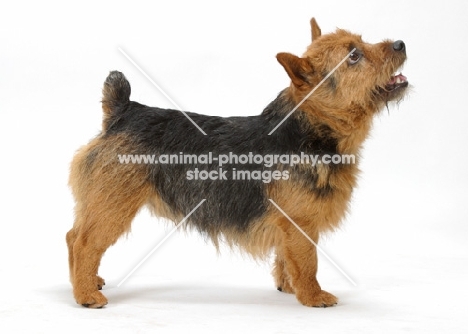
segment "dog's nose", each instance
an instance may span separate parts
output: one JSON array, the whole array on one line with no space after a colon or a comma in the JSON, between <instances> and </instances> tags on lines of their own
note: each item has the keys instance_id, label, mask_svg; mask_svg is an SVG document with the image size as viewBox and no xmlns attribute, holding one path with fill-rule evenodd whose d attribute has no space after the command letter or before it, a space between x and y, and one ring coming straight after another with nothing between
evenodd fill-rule
<instances>
[{"instance_id":1,"label":"dog's nose","mask_svg":"<svg viewBox=\"0 0 468 334\"><path fill-rule=\"evenodd\" d=\"M401 52L406 50L405 44L402 40L398 40L393 43L393 49L396 51L401 51Z\"/></svg>"}]
</instances>

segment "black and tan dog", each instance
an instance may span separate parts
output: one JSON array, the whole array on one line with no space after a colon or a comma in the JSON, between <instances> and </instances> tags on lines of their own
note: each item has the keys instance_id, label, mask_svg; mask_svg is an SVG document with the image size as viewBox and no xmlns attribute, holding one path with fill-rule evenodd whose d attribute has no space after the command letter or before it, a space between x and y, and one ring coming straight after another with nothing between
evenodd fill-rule
<instances>
[{"instance_id":1,"label":"black and tan dog","mask_svg":"<svg viewBox=\"0 0 468 334\"><path fill-rule=\"evenodd\" d=\"M358 157L361 146L369 132L374 115L391 101L400 100L408 84L405 76L394 74L406 59L405 45L402 41L365 44L358 35L342 30L322 36L316 21L311 19L312 42L302 57L282 52L276 57L291 79L291 84L259 115L248 117L215 117L192 113L186 113L207 135L203 135L181 111L148 107L129 100L130 85L122 73L112 71L104 84L102 105L104 114L101 133L76 153L71 166L70 183L76 203L74 225L67 235L71 281L76 302L96 309L107 304L107 300L100 291L105 281L97 275L102 255L123 234L129 230L132 220L143 206L149 206L155 215L179 222L203 200L207 200L188 218L187 227L195 229L212 239L216 245L221 241L237 246L258 258L275 251L276 257L273 273L278 290L295 294L301 303L308 306L324 307L336 304L337 298L322 289L317 281L317 249L270 200L280 208L314 241L318 242L320 234L335 228L346 213L358 171L357 164L286 164L277 162L273 165L246 163L241 166L243 171L267 173L279 172L282 177L273 179L235 178L232 173L238 166L232 161L222 167L229 172L220 179L194 178L193 170L218 171L219 163L215 161L183 164L141 163L121 163L120 156L150 154L160 156L172 154L251 155L265 156L301 154L320 156L349 155ZM345 62L332 73L335 66L346 58ZM299 103L299 108L281 123ZM317 86L328 75L327 80ZM315 88L314 93L306 97Z\"/></svg>"}]
</instances>

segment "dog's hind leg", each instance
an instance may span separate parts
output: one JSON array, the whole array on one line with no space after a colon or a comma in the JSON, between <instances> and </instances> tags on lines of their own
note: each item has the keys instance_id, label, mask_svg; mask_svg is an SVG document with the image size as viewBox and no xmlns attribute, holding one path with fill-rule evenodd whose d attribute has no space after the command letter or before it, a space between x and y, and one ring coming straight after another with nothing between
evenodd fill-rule
<instances>
[{"instance_id":1,"label":"dog's hind leg","mask_svg":"<svg viewBox=\"0 0 468 334\"><path fill-rule=\"evenodd\" d=\"M69 245L72 269L72 276L73 290L76 301L81 305L94 308L98 308L107 304L107 300L102 293L98 291L104 282L97 274L102 256L109 246L115 243L119 237L130 229L131 222L141 207L147 200L149 192L145 185L123 196L118 194L109 194L92 200L88 205L85 217L79 217L83 220L67 234L67 238L75 241Z\"/></svg>"},{"instance_id":2,"label":"dog's hind leg","mask_svg":"<svg viewBox=\"0 0 468 334\"><path fill-rule=\"evenodd\" d=\"M73 162L70 177L70 182L76 202L75 213L75 223L73 227L67 234L71 280L76 301L82 305L93 308L99 308L107 304L107 300L99 290L105 281L97 275L101 259L107 248L116 242L122 234L129 231L131 223L138 211L148 200L152 188L147 181L146 166L136 164L120 164L115 156L115 146L125 151L125 142L114 139L103 141L96 145L90 145L77 154Z\"/></svg>"}]
</instances>

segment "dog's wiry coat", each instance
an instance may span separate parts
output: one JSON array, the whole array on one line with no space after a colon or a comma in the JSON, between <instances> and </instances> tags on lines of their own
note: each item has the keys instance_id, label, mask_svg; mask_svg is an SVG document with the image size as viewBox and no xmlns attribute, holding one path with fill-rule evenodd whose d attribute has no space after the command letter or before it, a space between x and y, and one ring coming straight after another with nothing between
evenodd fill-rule
<instances>
[{"instance_id":1,"label":"dog's wiry coat","mask_svg":"<svg viewBox=\"0 0 468 334\"><path fill-rule=\"evenodd\" d=\"M276 57L291 79L291 85L279 93L260 115L247 117L218 117L187 113L208 135L202 135L180 111L149 107L130 100L130 85L121 72L111 72L103 87L103 119L102 132L75 155L71 168L70 183L76 202L76 217L74 225L67 235L71 279L77 303L91 307L101 307L108 302L99 290L105 282L97 274L101 258L107 248L129 229L133 219L142 206L147 205L154 214L179 222L203 199L207 200L190 217L186 224L212 239L216 245L222 240L259 258L274 251L276 255L274 274L278 290L295 294L300 302L309 306L330 306L337 303L336 297L321 289L316 279L317 265L316 249L285 216L270 203L270 198L317 243L321 232L334 229L346 213L358 170L356 164L281 165L243 164L242 169L247 171L288 170L290 178L265 183L261 180L188 180L187 172L196 168L207 171L218 170L218 163L162 164L127 164L118 162L118 155L152 154L157 156L183 153L197 156L211 152L214 156L225 154L292 155L301 152L310 155L359 154L360 148L369 131L373 116L390 101L399 100L408 84L405 77L393 74L406 60L405 43L386 41L373 45L364 43L360 37L343 30L324 36L313 18L311 22L313 41L302 58L282 52ZM273 133L268 135L300 101L354 48L352 55ZM230 171L238 165L227 164L222 167Z\"/></svg>"}]
</instances>

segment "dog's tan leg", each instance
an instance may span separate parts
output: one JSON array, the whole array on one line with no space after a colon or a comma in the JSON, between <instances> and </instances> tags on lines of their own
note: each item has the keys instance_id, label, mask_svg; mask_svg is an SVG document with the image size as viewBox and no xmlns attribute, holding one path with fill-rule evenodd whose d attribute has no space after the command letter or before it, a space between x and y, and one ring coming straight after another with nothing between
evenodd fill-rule
<instances>
[{"instance_id":1,"label":"dog's tan leg","mask_svg":"<svg viewBox=\"0 0 468 334\"><path fill-rule=\"evenodd\" d=\"M74 258L73 247L74 247L77 236L77 232L75 228L73 228L67 233L66 238L68 249L68 258L69 264L70 280L73 285L74 273ZM101 290L105 284L105 280L99 276L97 274L95 278L97 289ZM79 226L79 224L75 223L76 226Z\"/></svg>"},{"instance_id":2,"label":"dog's tan leg","mask_svg":"<svg viewBox=\"0 0 468 334\"><path fill-rule=\"evenodd\" d=\"M276 286L278 290L282 292L295 294L291 285L290 280L290 276L286 269L286 266L284 256L282 253L282 250L278 249L276 251L276 256L273 271L272 273L274 277Z\"/></svg>"},{"instance_id":3,"label":"dog's tan leg","mask_svg":"<svg viewBox=\"0 0 468 334\"><path fill-rule=\"evenodd\" d=\"M77 238L73 246L72 255L73 253L73 265L74 265L72 277L73 291L76 301L81 305L93 308L99 308L107 304L107 299L99 290L97 279L97 273L101 258L108 246L99 237L99 233L95 230L90 230L86 235L80 234Z\"/></svg>"},{"instance_id":4,"label":"dog's tan leg","mask_svg":"<svg viewBox=\"0 0 468 334\"><path fill-rule=\"evenodd\" d=\"M66 235L66 239L68 250L68 254L69 270L71 283L73 284L73 271L74 265L73 246L74 245L76 238L76 232L75 228L72 228Z\"/></svg>"},{"instance_id":5,"label":"dog's tan leg","mask_svg":"<svg viewBox=\"0 0 468 334\"><path fill-rule=\"evenodd\" d=\"M307 306L320 307L327 307L337 304L337 298L326 291L322 290L316 278L317 270L317 254L316 247L303 235L299 231L296 227L291 224L286 230L286 237L284 238L283 251L285 263L285 270L289 273L292 286L298 300L303 304ZM318 240L318 232L305 231L316 243Z\"/></svg>"},{"instance_id":6,"label":"dog's tan leg","mask_svg":"<svg viewBox=\"0 0 468 334\"><path fill-rule=\"evenodd\" d=\"M151 192L151 187L147 180L147 169L145 165L139 164L121 164L117 158L117 152L133 152L135 144L124 135L103 139L98 137L76 154L72 163L69 182L76 200L75 213L75 222L73 228L66 235L69 253L70 276L76 301L86 307L99 308L107 304L107 300L100 291L105 281L97 275L102 256L109 246L115 243L121 235L129 230L132 221L140 208L147 202Z\"/></svg>"},{"instance_id":7,"label":"dog's tan leg","mask_svg":"<svg viewBox=\"0 0 468 334\"><path fill-rule=\"evenodd\" d=\"M117 164L112 147L104 150L102 156L95 157L100 160L89 167L90 163L86 164L89 159L86 150L82 155L78 154L72 166L70 183L75 196L76 203L75 212L76 217L74 226L67 234L67 239L69 254L70 275L75 298L78 303L88 307L99 308L107 304L107 300L100 291L105 281L97 275L102 256L109 246L115 243L121 235L129 230L132 221L138 211L146 202L150 196L151 188L146 179L146 171L143 165ZM114 143L110 142L109 147Z\"/></svg>"},{"instance_id":8,"label":"dog's tan leg","mask_svg":"<svg viewBox=\"0 0 468 334\"><path fill-rule=\"evenodd\" d=\"M82 305L93 308L99 308L107 304L107 300L99 290L104 282L97 274L102 256L109 246L115 243L121 235L129 230L131 222L142 205L146 202L149 195L149 188L146 184L129 192L122 188L122 193L113 192L105 195L105 188L101 189L100 196L94 199L87 205L85 217L78 217L83 220L67 234L67 238L70 242L69 247L71 252L70 261L72 268L72 275L73 290L76 301Z\"/></svg>"}]
</instances>

